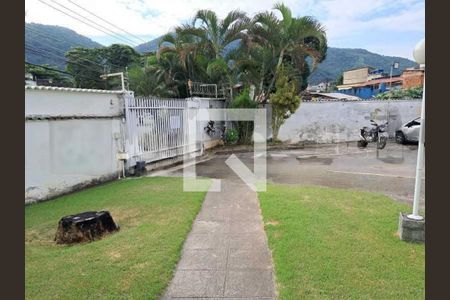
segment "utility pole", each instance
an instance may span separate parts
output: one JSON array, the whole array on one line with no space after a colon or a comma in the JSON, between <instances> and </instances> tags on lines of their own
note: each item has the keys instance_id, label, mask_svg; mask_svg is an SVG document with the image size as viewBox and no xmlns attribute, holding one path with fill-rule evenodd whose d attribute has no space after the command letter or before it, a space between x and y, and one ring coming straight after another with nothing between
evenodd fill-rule
<instances>
[{"instance_id":1,"label":"utility pole","mask_svg":"<svg viewBox=\"0 0 450 300\"><path fill-rule=\"evenodd\" d=\"M390 73L390 86L389 91L393 90L391 89L392 87L392 79L393 69L398 69L399 67L399 63L397 62L393 62L395 63L391 64Z\"/></svg>"}]
</instances>

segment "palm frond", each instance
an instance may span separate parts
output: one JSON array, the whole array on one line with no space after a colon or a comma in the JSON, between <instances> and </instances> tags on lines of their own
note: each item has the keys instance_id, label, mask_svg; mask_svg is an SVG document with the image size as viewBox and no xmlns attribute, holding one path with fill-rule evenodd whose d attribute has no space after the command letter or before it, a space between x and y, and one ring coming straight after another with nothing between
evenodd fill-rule
<instances>
[{"instance_id":1,"label":"palm frond","mask_svg":"<svg viewBox=\"0 0 450 300\"><path fill-rule=\"evenodd\" d=\"M281 13L283 18L282 23L281 21L284 31L286 32L288 31L290 26L291 26L293 20L291 11L287 6L280 2L278 3L276 3L273 8Z\"/></svg>"},{"instance_id":2,"label":"palm frond","mask_svg":"<svg viewBox=\"0 0 450 300\"><path fill-rule=\"evenodd\" d=\"M234 10L230 12L229 12L225 18L220 22L220 35L224 35L230 26L232 24L237 21L239 21L247 23L251 20L247 17L246 13L239 10Z\"/></svg>"}]
</instances>

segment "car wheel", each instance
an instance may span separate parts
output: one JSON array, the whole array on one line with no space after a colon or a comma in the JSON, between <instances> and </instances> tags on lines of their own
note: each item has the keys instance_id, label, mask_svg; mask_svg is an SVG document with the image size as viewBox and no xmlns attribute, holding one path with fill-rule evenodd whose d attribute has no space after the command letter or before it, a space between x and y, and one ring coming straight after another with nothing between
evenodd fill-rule
<instances>
[{"instance_id":1,"label":"car wheel","mask_svg":"<svg viewBox=\"0 0 450 300\"><path fill-rule=\"evenodd\" d=\"M403 133L404 132L398 131L400 132L396 132L395 138L396 142L400 144L404 144L406 141L406 139Z\"/></svg>"}]
</instances>

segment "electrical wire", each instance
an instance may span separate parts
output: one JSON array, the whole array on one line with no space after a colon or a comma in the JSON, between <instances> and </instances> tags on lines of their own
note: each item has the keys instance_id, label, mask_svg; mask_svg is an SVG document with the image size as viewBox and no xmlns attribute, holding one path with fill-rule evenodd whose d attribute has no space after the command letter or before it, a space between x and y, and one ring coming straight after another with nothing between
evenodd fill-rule
<instances>
[{"instance_id":1,"label":"electrical wire","mask_svg":"<svg viewBox=\"0 0 450 300\"><path fill-rule=\"evenodd\" d=\"M65 74L69 75L74 76L73 74L65 71L62 71L58 69L45 66L41 65L35 64L25 61L25 65L26 64L33 66L38 67L49 70Z\"/></svg>"},{"instance_id":2,"label":"electrical wire","mask_svg":"<svg viewBox=\"0 0 450 300\"><path fill-rule=\"evenodd\" d=\"M91 76L81 75L80 74L76 75L72 73L58 70L60 72L68 74L74 77L84 78L87 79L92 80L98 83L103 83L106 81L103 79L99 79ZM52 58L50 56L52 55L57 58L67 63L67 60L66 60L51 53L50 52L47 54L32 48L25 46L26 49L33 52L34 53L40 54L40 55L48 58ZM98 70L90 68L87 66L79 63L71 62L71 63L91 70L95 72L102 73ZM39 65L34 65L41 67L49 69L56 70L56 69L46 67Z\"/></svg>"},{"instance_id":3,"label":"electrical wire","mask_svg":"<svg viewBox=\"0 0 450 300\"><path fill-rule=\"evenodd\" d=\"M130 43L135 44L136 44L136 42L124 36L122 36L114 31L100 24L81 14L54 0L49 0L56 4L73 13L76 15L81 17L89 22L90 22L108 31L113 35L120 39L124 40L128 40ZM137 45L132 45L135 46Z\"/></svg>"},{"instance_id":4,"label":"electrical wire","mask_svg":"<svg viewBox=\"0 0 450 300\"><path fill-rule=\"evenodd\" d=\"M56 41L60 42L61 40L51 36L38 31L38 30L32 28L25 25L25 27L29 30L30 30L43 37L46 37ZM63 49L48 45L44 46L50 48L65 54L67 51L71 50L63 50ZM101 63L95 62L86 58L79 58L85 61L87 61L102 67L105 67ZM125 68L111 63L109 63L109 65L118 69L119 70Z\"/></svg>"},{"instance_id":5,"label":"electrical wire","mask_svg":"<svg viewBox=\"0 0 450 300\"><path fill-rule=\"evenodd\" d=\"M116 28L137 39L143 42L144 43L145 43L149 42L121 28L108 21L85 8L74 2L70 0L67 1L69 2L83 10L94 16L108 24Z\"/></svg>"},{"instance_id":6,"label":"electrical wire","mask_svg":"<svg viewBox=\"0 0 450 300\"><path fill-rule=\"evenodd\" d=\"M41 65L35 64L25 61L25 64L33 66L42 68L48 70L58 72L63 74L70 75L73 77L76 76L73 74L68 72L62 71L58 69L53 68ZM78 75L78 77L87 79L96 81L96 79L95 79L91 77L82 75ZM98 83L103 83L103 81L98 81Z\"/></svg>"},{"instance_id":7,"label":"electrical wire","mask_svg":"<svg viewBox=\"0 0 450 300\"><path fill-rule=\"evenodd\" d=\"M56 55L54 55L51 53L44 53L41 51L25 46L26 49L36 54L38 54L44 57L50 58L54 57L61 60L61 61L65 61L67 64L67 60L64 59ZM69 73L70 74L73 76L77 76L81 78L85 78L96 81L97 82L104 82L103 80L89 76L83 75L76 75ZM94 69L82 64L74 62L71 62L72 64L80 66L86 69L88 69L94 72L100 73L101 74L102 72L98 70Z\"/></svg>"},{"instance_id":8,"label":"electrical wire","mask_svg":"<svg viewBox=\"0 0 450 300\"><path fill-rule=\"evenodd\" d=\"M104 33L108 35L109 36L111 36L111 34L90 24L89 24L82 20L72 15L71 15L64 11L42 0L37 0L40 2L62 13L65 15L70 17L86 25ZM123 43L124 41L124 40L120 38L115 37L115 38L121 40ZM125 42L125 44L127 43L129 42Z\"/></svg>"}]
</instances>

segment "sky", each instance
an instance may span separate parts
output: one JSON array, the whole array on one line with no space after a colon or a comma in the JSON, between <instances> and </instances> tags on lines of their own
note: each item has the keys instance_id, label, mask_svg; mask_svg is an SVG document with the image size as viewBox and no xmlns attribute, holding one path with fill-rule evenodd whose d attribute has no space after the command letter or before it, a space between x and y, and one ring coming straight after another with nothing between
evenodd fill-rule
<instances>
[{"instance_id":1,"label":"sky","mask_svg":"<svg viewBox=\"0 0 450 300\"><path fill-rule=\"evenodd\" d=\"M25 21L51 25L57 25L67 27L104 45L127 42L130 46L134 46L158 37L172 30L176 26L189 22L198 9L212 9L222 19L229 11L239 9L245 12L251 17L255 14L262 11L271 10L277 0L160 0L156 1L150 0L25 0ZM329 47L350 48L361 48L384 55L405 57L411 59L414 46L425 36L425 0L283 0L284 4L291 8L294 17L309 15L316 18L326 29ZM111 36L105 33L105 28L112 30L120 34L121 38ZM81 21L89 23L88 19L94 21L97 29L87 25ZM75 16L80 20L76 20L54 8L64 11L70 15ZM109 22L106 23L90 14L89 11ZM121 31L110 24L112 24L128 33ZM50 7L42 2L46 2L55 8ZM76 15L74 12L81 14L84 18Z\"/></svg>"}]
</instances>

